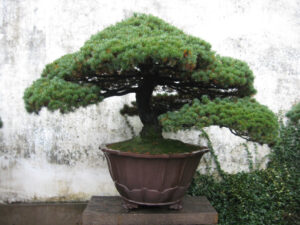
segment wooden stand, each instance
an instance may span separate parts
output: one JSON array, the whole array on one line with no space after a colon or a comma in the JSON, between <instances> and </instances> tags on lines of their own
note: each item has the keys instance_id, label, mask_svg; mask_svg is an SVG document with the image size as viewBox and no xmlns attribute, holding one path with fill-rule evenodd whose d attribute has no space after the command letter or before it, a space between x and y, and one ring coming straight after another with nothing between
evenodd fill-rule
<instances>
[{"instance_id":1,"label":"wooden stand","mask_svg":"<svg viewBox=\"0 0 300 225\"><path fill-rule=\"evenodd\" d=\"M128 211L122 207L122 198L114 196L110 197L93 196L87 206L82 215L82 219L83 225L189 225L212 224L217 224L218 218L218 214L208 201L206 197L185 197L183 201L183 210L171 210L166 207L140 207L136 209Z\"/></svg>"}]
</instances>

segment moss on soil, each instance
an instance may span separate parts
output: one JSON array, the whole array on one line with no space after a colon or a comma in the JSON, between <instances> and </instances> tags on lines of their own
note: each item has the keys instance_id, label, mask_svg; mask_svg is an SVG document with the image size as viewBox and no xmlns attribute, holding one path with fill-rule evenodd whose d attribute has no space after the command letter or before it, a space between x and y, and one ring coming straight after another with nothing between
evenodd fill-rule
<instances>
[{"instance_id":1,"label":"moss on soil","mask_svg":"<svg viewBox=\"0 0 300 225\"><path fill-rule=\"evenodd\" d=\"M131 152L143 154L163 154L182 153L195 151L200 149L204 147L202 147L194 145L184 143L180 141L176 140L167 139L159 138L147 138L135 137L133 139L108 145L107 147L111 149L118 150L126 152Z\"/></svg>"}]
</instances>

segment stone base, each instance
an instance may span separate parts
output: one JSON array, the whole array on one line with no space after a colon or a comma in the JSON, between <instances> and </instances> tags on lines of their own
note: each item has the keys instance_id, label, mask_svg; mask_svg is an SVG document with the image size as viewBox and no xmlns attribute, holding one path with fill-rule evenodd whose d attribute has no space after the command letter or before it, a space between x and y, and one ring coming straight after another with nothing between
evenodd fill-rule
<instances>
[{"instance_id":1,"label":"stone base","mask_svg":"<svg viewBox=\"0 0 300 225\"><path fill-rule=\"evenodd\" d=\"M218 214L208 201L206 197L185 197L183 200L183 210L171 210L166 207L140 207L136 209L128 211L122 207L122 198L114 196L110 197L93 196L87 206L82 215L82 219L83 225L155 225L189 225L212 224L217 224L218 218Z\"/></svg>"}]
</instances>

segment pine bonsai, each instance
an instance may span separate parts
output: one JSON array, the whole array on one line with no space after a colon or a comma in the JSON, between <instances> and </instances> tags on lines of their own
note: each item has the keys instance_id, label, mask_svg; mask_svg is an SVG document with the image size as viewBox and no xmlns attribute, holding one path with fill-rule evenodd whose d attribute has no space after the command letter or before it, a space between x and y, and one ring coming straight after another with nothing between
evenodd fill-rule
<instances>
[{"instance_id":1,"label":"pine bonsai","mask_svg":"<svg viewBox=\"0 0 300 225\"><path fill-rule=\"evenodd\" d=\"M136 99L132 106L125 106L121 113L132 115L137 114L144 125L140 134L141 139L162 137L162 130L171 131L194 128L199 129L212 125L218 125L222 127L228 127L234 134L255 142L271 144L277 135L278 124L275 115L265 106L261 105L252 98L256 91L253 85L254 77L252 72L246 63L236 59L220 56L211 50L210 44L198 38L186 34L182 31L158 18L151 15L135 14L134 16L107 28L91 37L78 52L65 55L46 66L42 73L41 78L35 81L25 92L24 97L26 110L31 113L38 113L42 107L47 107L50 111L59 110L63 113L71 112L78 108L101 102L105 98L135 93Z\"/></svg>"}]
</instances>

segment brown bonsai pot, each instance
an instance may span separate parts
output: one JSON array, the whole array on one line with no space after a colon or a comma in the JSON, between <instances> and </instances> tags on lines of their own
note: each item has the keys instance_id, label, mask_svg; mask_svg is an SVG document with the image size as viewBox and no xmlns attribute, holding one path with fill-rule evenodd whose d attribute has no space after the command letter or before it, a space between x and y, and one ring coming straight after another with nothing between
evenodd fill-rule
<instances>
[{"instance_id":1,"label":"brown bonsai pot","mask_svg":"<svg viewBox=\"0 0 300 225\"><path fill-rule=\"evenodd\" d=\"M106 148L100 148L104 153L107 160L110 173L117 189L124 201L123 206L128 209L136 208L140 205L155 206L169 205L170 208L175 209L181 209L182 207L181 202L184 196L185 192L189 186L201 158L204 153L208 152L208 148L204 147L200 147L199 151L195 151L188 153L152 155L127 152L123 152Z\"/></svg>"}]
</instances>

